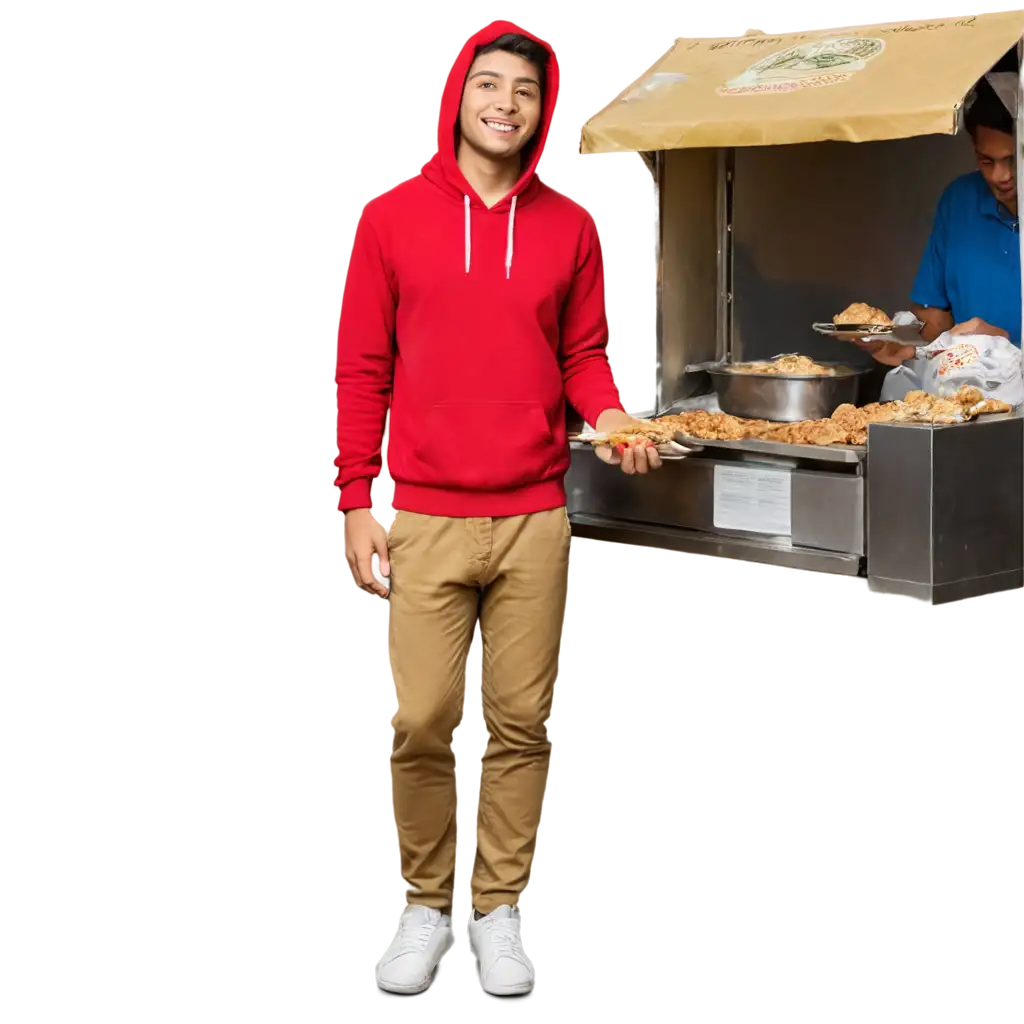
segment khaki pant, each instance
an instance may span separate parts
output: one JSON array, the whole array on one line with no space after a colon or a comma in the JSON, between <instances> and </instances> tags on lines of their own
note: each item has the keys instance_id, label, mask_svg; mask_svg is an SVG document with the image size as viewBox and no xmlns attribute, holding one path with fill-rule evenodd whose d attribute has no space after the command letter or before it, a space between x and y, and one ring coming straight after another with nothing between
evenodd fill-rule
<instances>
[{"instance_id":1,"label":"khaki pant","mask_svg":"<svg viewBox=\"0 0 1024 1024\"><path fill-rule=\"evenodd\" d=\"M529 878L550 756L545 724L551 709L566 595L570 530L565 508L516 517L453 519L399 512L391 532L390 656L398 698L392 764L394 807L399 836L403 876L410 886L408 901L446 910L452 905L456 844L456 787L452 735L462 716L467 654L479 619L483 645L482 705L490 737L483 760L472 890L474 908L485 914L503 904L515 905Z\"/></svg>"}]
</instances>

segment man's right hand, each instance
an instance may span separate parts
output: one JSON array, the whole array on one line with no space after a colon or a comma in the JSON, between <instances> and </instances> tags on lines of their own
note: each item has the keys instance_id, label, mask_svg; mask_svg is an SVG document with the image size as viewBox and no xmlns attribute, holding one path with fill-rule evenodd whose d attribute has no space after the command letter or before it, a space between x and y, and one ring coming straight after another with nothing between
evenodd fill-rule
<instances>
[{"instance_id":1,"label":"man's right hand","mask_svg":"<svg viewBox=\"0 0 1024 1024\"><path fill-rule=\"evenodd\" d=\"M1009 335L1007 331L992 325L980 318L975 317L965 322L955 325L949 333L959 336L982 336L989 337L1000 336L1008 339Z\"/></svg>"},{"instance_id":2,"label":"man's right hand","mask_svg":"<svg viewBox=\"0 0 1024 1024\"><path fill-rule=\"evenodd\" d=\"M378 558L381 574L387 579L390 575L387 538L387 532L373 517L368 508L349 510L345 515L345 531L346 557L356 584L367 592L383 598L388 597L388 589L374 576L372 560L375 553Z\"/></svg>"},{"instance_id":3,"label":"man's right hand","mask_svg":"<svg viewBox=\"0 0 1024 1024\"><path fill-rule=\"evenodd\" d=\"M896 367L913 358L916 352L915 346L892 342L864 339L852 341L855 345L863 350L868 351L877 362L887 366Z\"/></svg>"}]
</instances>

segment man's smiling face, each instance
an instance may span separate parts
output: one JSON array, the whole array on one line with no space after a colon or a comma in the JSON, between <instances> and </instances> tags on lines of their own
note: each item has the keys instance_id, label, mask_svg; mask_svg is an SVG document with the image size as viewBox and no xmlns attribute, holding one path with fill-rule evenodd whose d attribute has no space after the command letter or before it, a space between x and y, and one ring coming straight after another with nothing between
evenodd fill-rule
<instances>
[{"instance_id":1,"label":"man's smiling face","mask_svg":"<svg viewBox=\"0 0 1024 1024\"><path fill-rule=\"evenodd\" d=\"M485 157L501 160L516 156L535 134L540 124L542 107L539 70L530 62L514 54L500 51L480 55L471 66L464 88L460 112L460 131L462 142Z\"/></svg>"}]
</instances>

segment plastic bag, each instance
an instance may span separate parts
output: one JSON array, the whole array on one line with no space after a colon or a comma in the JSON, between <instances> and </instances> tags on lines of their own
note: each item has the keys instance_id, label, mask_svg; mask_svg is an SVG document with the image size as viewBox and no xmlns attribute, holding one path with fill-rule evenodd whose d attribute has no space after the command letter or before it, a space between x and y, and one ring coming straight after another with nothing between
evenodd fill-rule
<instances>
[{"instance_id":1,"label":"plastic bag","mask_svg":"<svg viewBox=\"0 0 1024 1024\"><path fill-rule=\"evenodd\" d=\"M964 386L976 387L987 397L1005 402L1014 407L1024 404L1024 359L1020 350L1004 337L956 335L947 332L929 344L918 349L916 357L890 372L883 383L881 398L883 402L902 400L910 391L921 390L936 396L952 394Z\"/></svg>"}]
</instances>

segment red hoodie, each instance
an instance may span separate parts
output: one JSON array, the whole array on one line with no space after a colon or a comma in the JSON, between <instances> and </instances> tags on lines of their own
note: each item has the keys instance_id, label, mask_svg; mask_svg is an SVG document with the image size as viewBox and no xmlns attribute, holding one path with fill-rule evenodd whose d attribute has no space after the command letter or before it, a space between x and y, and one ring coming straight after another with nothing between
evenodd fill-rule
<instances>
[{"instance_id":1,"label":"red hoodie","mask_svg":"<svg viewBox=\"0 0 1024 1024\"><path fill-rule=\"evenodd\" d=\"M558 68L553 50L548 64L541 120L529 162L512 192L488 210L461 172L456 162L455 135L464 83L477 48L509 32L529 34L499 20L466 42L448 77L441 103L437 153L418 176L368 203L358 225L343 298L338 343L337 379L340 510L370 506L370 482L381 470L381 449L387 409L391 407L389 466L395 485L395 509L451 517L519 515L558 507L565 503L563 477L569 466L565 399L592 425L605 408L622 408L605 353L607 337L601 252L595 225L586 210L541 183L536 174L558 93Z\"/></svg>"}]
</instances>

